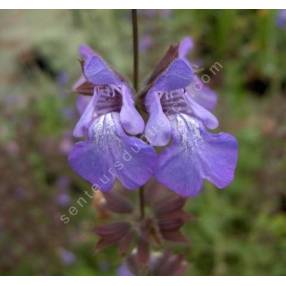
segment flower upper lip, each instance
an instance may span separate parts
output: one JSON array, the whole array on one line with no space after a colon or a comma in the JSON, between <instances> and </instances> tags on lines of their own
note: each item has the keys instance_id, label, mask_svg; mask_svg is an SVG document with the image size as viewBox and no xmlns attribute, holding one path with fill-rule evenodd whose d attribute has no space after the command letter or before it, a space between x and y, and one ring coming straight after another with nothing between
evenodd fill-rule
<instances>
[{"instance_id":1,"label":"flower upper lip","mask_svg":"<svg viewBox=\"0 0 286 286\"><path fill-rule=\"evenodd\" d=\"M171 45L170 46L166 52L157 65L153 72L149 78L146 82L146 88L140 93L140 97L144 99L145 96L155 84L162 75L169 69L171 65L177 61L180 61L188 66L188 62L186 60L185 62L185 57L189 51L193 48L193 43L190 37L186 37L179 43L178 43ZM191 79L187 76L184 76L183 74L179 75L189 81ZM189 84L184 84L186 85L180 86L180 88L184 88ZM191 73L192 73L190 66L189 69Z\"/></svg>"}]
</instances>

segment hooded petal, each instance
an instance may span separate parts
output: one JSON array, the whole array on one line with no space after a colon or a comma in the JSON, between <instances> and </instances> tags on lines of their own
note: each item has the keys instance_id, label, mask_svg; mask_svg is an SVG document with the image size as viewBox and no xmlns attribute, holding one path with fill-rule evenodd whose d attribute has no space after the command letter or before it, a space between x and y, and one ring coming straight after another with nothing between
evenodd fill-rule
<instances>
[{"instance_id":1,"label":"hooded petal","mask_svg":"<svg viewBox=\"0 0 286 286\"><path fill-rule=\"evenodd\" d=\"M119 77L107 64L104 60L89 47L85 45L81 45L80 50L80 55L83 59L83 72L88 81L96 85L102 85L119 84L122 82L121 81Z\"/></svg>"},{"instance_id":2,"label":"hooded petal","mask_svg":"<svg viewBox=\"0 0 286 286\"><path fill-rule=\"evenodd\" d=\"M179 57L186 57L188 53L192 50L193 46L193 41L191 37L186 37L182 39L179 45L178 51Z\"/></svg>"},{"instance_id":3,"label":"hooded petal","mask_svg":"<svg viewBox=\"0 0 286 286\"><path fill-rule=\"evenodd\" d=\"M192 81L193 79L193 72L191 67L188 61L183 58L175 58L166 69L156 80L152 88L152 90L159 91L170 91L178 89L187 87Z\"/></svg>"},{"instance_id":4,"label":"hooded petal","mask_svg":"<svg viewBox=\"0 0 286 286\"><path fill-rule=\"evenodd\" d=\"M128 87L124 85L123 85L121 89L122 97L122 105L120 113L120 120L123 127L126 132L132 135L136 135L144 132L144 123L143 119L136 109L134 105L134 101L131 93Z\"/></svg>"},{"instance_id":5,"label":"hooded petal","mask_svg":"<svg viewBox=\"0 0 286 286\"><path fill-rule=\"evenodd\" d=\"M145 130L145 136L150 144L154 146L163 146L167 145L171 137L171 126L169 120L163 111L162 108L159 95L154 92L149 92L146 97L145 104L149 113L149 118Z\"/></svg>"},{"instance_id":6,"label":"hooded petal","mask_svg":"<svg viewBox=\"0 0 286 286\"><path fill-rule=\"evenodd\" d=\"M230 184L233 178L237 160L237 154L238 148L236 139L232 135L225 133L212 134L207 132L199 121L185 114L179 114L171 116L173 131L173 144L167 148L160 154L158 168L155 174L157 180L182 196L192 196L197 194L202 187L203 179L207 179L219 188L223 188Z\"/></svg>"},{"instance_id":7,"label":"hooded petal","mask_svg":"<svg viewBox=\"0 0 286 286\"><path fill-rule=\"evenodd\" d=\"M69 162L71 166L78 174L103 191L107 191L111 189L117 177L125 187L129 189L135 189L142 185L152 176L156 166L157 160L157 156L152 147L146 144L140 139L126 135L121 126L118 113L112 112L101 116L96 119L89 128L89 141L77 143L69 156Z\"/></svg>"},{"instance_id":8,"label":"hooded petal","mask_svg":"<svg viewBox=\"0 0 286 286\"><path fill-rule=\"evenodd\" d=\"M189 37L185 37L180 43L175 45L171 45L168 50L160 61L157 65L154 71L151 75L147 81L147 86L142 93L144 95L148 93L151 89L154 91L170 91L187 87L191 83L193 79L193 73L191 65L186 57L187 53L192 49L193 45L192 39Z\"/></svg>"}]
</instances>

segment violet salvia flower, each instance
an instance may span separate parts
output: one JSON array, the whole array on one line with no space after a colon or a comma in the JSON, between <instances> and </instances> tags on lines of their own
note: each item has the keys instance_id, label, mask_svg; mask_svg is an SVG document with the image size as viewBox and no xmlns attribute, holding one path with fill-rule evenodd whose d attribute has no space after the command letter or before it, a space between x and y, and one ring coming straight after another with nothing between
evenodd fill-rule
<instances>
[{"instance_id":1,"label":"violet salvia flower","mask_svg":"<svg viewBox=\"0 0 286 286\"><path fill-rule=\"evenodd\" d=\"M141 53L144 53L152 47L153 43L153 39L150 35L146 34L144 35L140 38L140 42L139 49Z\"/></svg>"},{"instance_id":2,"label":"violet salvia flower","mask_svg":"<svg viewBox=\"0 0 286 286\"><path fill-rule=\"evenodd\" d=\"M286 26L286 9L282 9L278 11L278 14L276 19L276 23L279 28L282 28Z\"/></svg>"},{"instance_id":3,"label":"violet salvia flower","mask_svg":"<svg viewBox=\"0 0 286 286\"><path fill-rule=\"evenodd\" d=\"M76 256L72 252L67 250L63 248L60 248L59 250L59 254L61 259L63 263L64 264L68 266L69 265L73 264L76 260Z\"/></svg>"},{"instance_id":4,"label":"violet salvia flower","mask_svg":"<svg viewBox=\"0 0 286 286\"><path fill-rule=\"evenodd\" d=\"M79 110L82 114L74 129L73 133L75 137L84 137L85 140L76 144L69 155L69 162L71 166L78 174L98 188L103 191L109 191L117 178L128 189L135 189L142 185L152 176L157 160L157 156L153 148L137 138L129 135L136 135L142 133L144 129L144 122L142 118L135 108L134 104L132 91L125 80L110 68L104 60L87 46L80 46L80 53L82 63L83 75L76 84L75 88L81 95L77 104ZM92 98L86 100L83 96L92 94Z\"/></svg>"},{"instance_id":5,"label":"violet salvia flower","mask_svg":"<svg viewBox=\"0 0 286 286\"><path fill-rule=\"evenodd\" d=\"M195 84L200 83L198 78L194 73L191 65L185 56L192 47L192 42L190 38L185 38L177 46L171 46L166 55L162 60L148 82L148 88L144 91L145 97L145 105L150 117L146 126L145 135L152 146L166 146L172 138L172 143L160 154L158 166L155 175L157 180L182 196L189 196L196 195L202 187L203 180L207 179L219 188L225 188L233 179L237 158L237 141L232 135L225 133L212 134L206 130L218 128L218 119L210 112L216 105L216 96L208 88L201 86L200 90L195 90Z\"/></svg>"}]
</instances>

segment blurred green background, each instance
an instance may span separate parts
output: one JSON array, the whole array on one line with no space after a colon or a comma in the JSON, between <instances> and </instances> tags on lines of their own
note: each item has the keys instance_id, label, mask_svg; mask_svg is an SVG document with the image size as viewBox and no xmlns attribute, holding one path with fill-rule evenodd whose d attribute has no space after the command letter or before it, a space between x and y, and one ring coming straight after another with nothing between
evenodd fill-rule
<instances>
[{"instance_id":1,"label":"blurred green background","mask_svg":"<svg viewBox=\"0 0 286 286\"><path fill-rule=\"evenodd\" d=\"M122 10L83 10L11 11L0 11L0 246L0 275L114 275L120 262L114 247L99 253L95 252L96 235L92 232L98 215L91 199L67 225L59 219L89 185L71 171L67 163L66 156L73 143L71 132L78 117L75 107L76 95L71 93L72 84L80 74L77 50L80 43L88 43L119 71L132 80L132 41L130 11ZM239 160L235 180L225 191L219 191L207 183L200 196L188 200L187 209L193 215L193 219L183 230L191 241L191 246L185 252L189 262L188 275L281 275L286 274L286 100L286 27L277 23L277 10L145 10L139 12L140 48L140 78L141 86L169 45L187 35L193 38L195 46L190 58L199 67L202 74L209 73L209 66L218 61L224 68L211 77L210 85L219 94L219 103L216 113L220 121L220 129L235 134L239 141Z\"/></svg>"}]
</instances>

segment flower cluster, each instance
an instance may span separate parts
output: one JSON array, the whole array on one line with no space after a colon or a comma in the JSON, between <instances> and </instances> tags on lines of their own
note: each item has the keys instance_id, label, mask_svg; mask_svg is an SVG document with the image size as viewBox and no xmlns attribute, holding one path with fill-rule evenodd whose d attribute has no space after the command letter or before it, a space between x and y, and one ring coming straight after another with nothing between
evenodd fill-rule
<instances>
[{"instance_id":1,"label":"flower cluster","mask_svg":"<svg viewBox=\"0 0 286 286\"><path fill-rule=\"evenodd\" d=\"M202 83L186 57L193 45L190 38L185 38L178 44L172 45L157 66L140 95L138 103L148 114L146 125L141 115L135 107L134 92L125 79L116 72L97 54L87 46L80 46L82 74L73 89L78 93L77 108L81 116L73 131L73 135L82 139L73 148L69 154L69 163L76 172L93 185L93 189L102 191L95 193L94 200L98 218L95 231L99 238L95 249L100 250L113 244L125 258L124 262L118 270L118 275L180 275L186 270L187 264L182 256L173 254L167 248L166 243L187 244L188 240L182 232L181 228L191 218L183 209L188 197L198 194L205 178L219 188L225 188L233 179L237 158L237 141L232 135L225 133L214 134L207 131L218 127L218 120L212 113L216 105L217 95ZM139 203L128 190L135 190L144 185L144 192L140 191ZM163 246L164 251L153 251ZM114 182L118 180L123 187Z\"/></svg>"},{"instance_id":2,"label":"flower cluster","mask_svg":"<svg viewBox=\"0 0 286 286\"><path fill-rule=\"evenodd\" d=\"M171 46L147 82L146 87L141 95L146 109L149 115L146 126L134 103L134 92L123 77L113 70L109 66L101 57L86 46L81 46L80 51L82 62L82 75L74 87L75 91L80 94L77 104L81 117L74 129L73 135L84 139L76 144L69 154L69 161L72 168L81 176L103 192L110 191L113 187L115 180L118 179L124 187L130 190L134 190L143 185L153 176L161 183L181 196L186 197L195 195L201 190L204 179L213 183L217 188L225 188L233 179L237 158L237 141L232 135L225 133L210 134L207 129L214 129L218 127L218 120L212 113L216 103L216 94L201 83L187 58L187 54L193 45L190 38L185 38L178 44ZM159 154L154 150L156 146L164 147L163 151ZM140 133L144 135L145 141L139 138Z\"/></svg>"}]
</instances>

